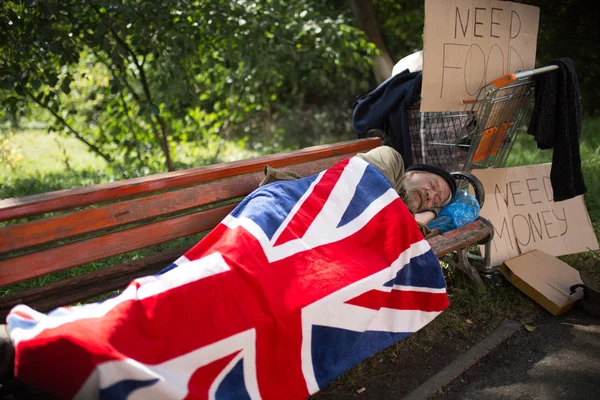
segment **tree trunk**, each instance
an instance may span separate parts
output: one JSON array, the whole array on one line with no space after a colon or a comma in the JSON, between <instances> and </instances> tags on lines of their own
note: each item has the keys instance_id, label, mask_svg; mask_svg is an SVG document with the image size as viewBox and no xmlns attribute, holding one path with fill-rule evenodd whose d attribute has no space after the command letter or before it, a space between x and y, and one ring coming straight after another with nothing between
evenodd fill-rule
<instances>
[{"instance_id":1,"label":"tree trunk","mask_svg":"<svg viewBox=\"0 0 600 400\"><path fill-rule=\"evenodd\" d=\"M146 99L146 106L153 106L158 107L154 102L146 76L144 66L146 59L146 55L143 56L143 61L140 63L137 55L124 39L120 37L116 31L107 22L105 16L102 15L97 5L92 4L92 6L99 17L103 22L107 26L114 39L130 56L138 71L140 80ZM166 122L158 112L155 116L155 120L160 130L154 125L155 136L165 157L168 171L174 171L174 167L172 161L168 144L168 128ZM140 100L131 86L127 85L131 92L141 105ZM126 84L126 75L123 80Z\"/></svg>"},{"instance_id":2,"label":"tree trunk","mask_svg":"<svg viewBox=\"0 0 600 400\"><path fill-rule=\"evenodd\" d=\"M167 125L163 118L158 114L155 117L161 129L160 132L160 142L161 148L165 156L167 165L168 171L174 171L174 167L172 161L168 144L168 130Z\"/></svg>"},{"instance_id":3,"label":"tree trunk","mask_svg":"<svg viewBox=\"0 0 600 400\"><path fill-rule=\"evenodd\" d=\"M359 28L364 31L369 41L374 43L381 54L374 57L375 65L373 68L373 72L378 83L380 83L391 76L394 64L383 40L376 18L372 0L352 0L353 11Z\"/></svg>"}]
</instances>

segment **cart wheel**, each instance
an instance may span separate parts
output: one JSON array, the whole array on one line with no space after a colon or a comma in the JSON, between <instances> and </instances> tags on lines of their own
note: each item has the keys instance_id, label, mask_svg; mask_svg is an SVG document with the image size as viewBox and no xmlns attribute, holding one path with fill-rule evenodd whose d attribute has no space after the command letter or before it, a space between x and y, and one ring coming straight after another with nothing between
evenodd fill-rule
<instances>
[{"instance_id":1,"label":"cart wheel","mask_svg":"<svg viewBox=\"0 0 600 400\"><path fill-rule=\"evenodd\" d=\"M468 182L473 188L475 193L475 196L480 206L483 207L485 198L485 192L482 184L480 180L476 177L472 175L461 172L454 172L450 174L456 179L454 180L464 180Z\"/></svg>"}]
</instances>

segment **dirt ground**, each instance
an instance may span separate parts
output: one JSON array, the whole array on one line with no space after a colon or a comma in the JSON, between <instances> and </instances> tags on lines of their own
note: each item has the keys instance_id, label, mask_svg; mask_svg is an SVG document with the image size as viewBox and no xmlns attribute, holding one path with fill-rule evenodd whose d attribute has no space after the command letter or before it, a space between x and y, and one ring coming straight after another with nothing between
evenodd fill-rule
<instances>
[{"instance_id":1,"label":"dirt ground","mask_svg":"<svg viewBox=\"0 0 600 400\"><path fill-rule=\"evenodd\" d=\"M563 400L575 399L580 400L600 398L600 320L586 315L580 309L576 308L557 317L545 312L532 322L533 331L522 329L480 361L433 398L438 400L519 399L540 400L544 399Z\"/></svg>"}]
</instances>

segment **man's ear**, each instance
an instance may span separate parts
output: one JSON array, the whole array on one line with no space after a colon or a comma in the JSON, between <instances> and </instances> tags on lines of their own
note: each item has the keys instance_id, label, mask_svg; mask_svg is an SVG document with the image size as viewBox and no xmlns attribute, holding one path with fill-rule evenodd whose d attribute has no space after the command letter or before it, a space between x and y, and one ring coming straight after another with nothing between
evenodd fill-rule
<instances>
[{"instance_id":1,"label":"man's ear","mask_svg":"<svg viewBox=\"0 0 600 400\"><path fill-rule=\"evenodd\" d=\"M409 171L405 173L404 178L406 180L411 180L414 175L416 171Z\"/></svg>"}]
</instances>

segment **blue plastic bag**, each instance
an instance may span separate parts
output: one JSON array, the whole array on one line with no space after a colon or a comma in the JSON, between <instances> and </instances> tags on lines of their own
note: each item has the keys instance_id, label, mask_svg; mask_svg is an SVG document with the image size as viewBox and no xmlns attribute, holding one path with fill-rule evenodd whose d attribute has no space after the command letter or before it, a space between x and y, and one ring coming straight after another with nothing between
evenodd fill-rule
<instances>
[{"instance_id":1,"label":"blue plastic bag","mask_svg":"<svg viewBox=\"0 0 600 400\"><path fill-rule=\"evenodd\" d=\"M476 220L480 211L480 207L478 202L474 196L464 190L458 190L456 194L449 204L443 207L438 216L427 225L431 229L439 228L443 232L445 232L462 227Z\"/></svg>"}]
</instances>

